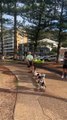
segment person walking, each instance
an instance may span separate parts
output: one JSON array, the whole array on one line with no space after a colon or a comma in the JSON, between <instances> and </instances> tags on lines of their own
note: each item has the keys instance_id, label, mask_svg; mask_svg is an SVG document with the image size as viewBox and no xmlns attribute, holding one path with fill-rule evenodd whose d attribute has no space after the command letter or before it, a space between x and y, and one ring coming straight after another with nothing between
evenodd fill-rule
<instances>
[{"instance_id":1,"label":"person walking","mask_svg":"<svg viewBox=\"0 0 67 120\"><path fill-rule=\"evenodd\" d=\"M62 78L61 76L62 80L66 75L67 78L67 50L64 54L64 56L63 67Z\"/></svg>"},{"instance_id":2,"label":"person walking","mask_svg":"<svg viewBox=\"0 0 67 120\"><path fill-rule=\"evenodd\" d=\"M28 72L33 72L33 56L30 51L29 53L28 51L28 55L26 56L27 66L29 67L30 71Z\"/></svg>"}]
</instances>

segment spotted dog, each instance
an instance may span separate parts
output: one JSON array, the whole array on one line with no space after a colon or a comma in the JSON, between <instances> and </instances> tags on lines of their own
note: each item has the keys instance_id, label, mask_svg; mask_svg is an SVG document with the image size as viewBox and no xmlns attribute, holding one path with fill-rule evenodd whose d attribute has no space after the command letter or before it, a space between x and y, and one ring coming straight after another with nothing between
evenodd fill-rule
<instances>
[{"instance_id":1,"label":"spotted dog","mask_svg":"<svg viewBox=\"0 0 67 120\"><path fill-rule=\"evenodd\" d=\"M37 71L34 71L34 79L36 80L38 87L38 89L44 88L45 89L46 88L46 84L45 77L46 75L42 73L38 73Z\"/></svg>"}]
</instances>

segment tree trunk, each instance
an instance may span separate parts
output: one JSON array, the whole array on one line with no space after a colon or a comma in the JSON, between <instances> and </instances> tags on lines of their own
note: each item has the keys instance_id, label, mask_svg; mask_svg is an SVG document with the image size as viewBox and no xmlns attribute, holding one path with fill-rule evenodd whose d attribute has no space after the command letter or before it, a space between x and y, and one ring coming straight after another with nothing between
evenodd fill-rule
<instances>
[{"instance_id":1,"label":"tree trunk","mask_svg":"<svg viewBox=\"0 0 67 120\"><path fill-rule=\"evenodd\" d=\"M1 20L1 51L2 57L4 55L3 42L3 20L2 15L3 17L2 7L2 3L0 3L1 5L1 10L0 8L1 14L1 18L0 16Z\"/></svg>"},{"instance_id":2,"label":"tree trunk","mask_svg":"<svg viewBox=\"0 0 67 120\"><path fill-rule=\"evenodd\" d=\"M37 27L37 29L35 37L35 42L34 51L37 51L38 40L39 38L39 33L41 29L40 26L41 28L42 16L45 5L44 6L42 0L40 4L41 4L40 14L39 15L39 19Z\"/></svg>"},{"instance_id":3,"label":"tree trunk","mask_svg":"<svg viewBox=\"0 0 67 120\"><path fill-rule=\"evenodd\" d=\"M62 19L63 13L64 1L62 0L61 10L59 23L59 31L58 38L58 42L57 55L57 61L56 61L58 64L60 50L62 40L61 35L62 29L63 17Z\"/></svg>"},{"instance_id":4,"label":"tree trunk","mask_svg":"<svg viewBox=\"0 0 67 120\"><path fill-rule=\"evenodd\" d=\"M16 6L16 2L15 0L14 7L14 59L17 53L17 17Z\"/></svg>"},{"instance_id":5,"label":"tree trunk","mask_svg":"<svg viewBox=\"0 0 67 120\"><path fill-rule=\"evenodd\" d=\"M58 63L60 50L61 44L61 28L59 31L58 39L59 43L58 41L57 53L57 61L56 62Z\"/></svg>"}]
</instances>

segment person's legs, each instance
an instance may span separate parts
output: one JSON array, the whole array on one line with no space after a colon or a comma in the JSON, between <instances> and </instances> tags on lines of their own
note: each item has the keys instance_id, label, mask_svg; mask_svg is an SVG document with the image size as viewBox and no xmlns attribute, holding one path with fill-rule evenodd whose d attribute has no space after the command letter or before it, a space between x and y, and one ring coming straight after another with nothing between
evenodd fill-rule
<instances>
[{"instance_id":1,"label":"person's legs","mask_svg":"<svg viewBox=\"0 0 67 120\"><path fill-rule=\"evenodd\" d=\"M67 77L67 65L64 64L63 67L62 78L63 79L65 77Z\"/></svg>"},{"instance_id":2,"label":"person's legs","mask_svg":"<svg viewBox=\"0 0 67 120\"><path fill-rule=\"evenodd\" d=\"M33 70L33 68L32 61L29 61L29 72L32 72Z\"/></svg>"},{"instance_id":3,"label":"person's legs","mask_svg":"<svg viewBox=\"0 0 67 120\"><path fill-rule=\"evenodd\" d=\"M35 70L36 69L33 63L33 61L31 61L30 69L33 74Z\"/></svg>"},{"instance_id":4,"label":"person's legs","mask_svg":"<svg viewBox=\"0 0 67 120\"><path fill-rule=\"evenodd\" d=\"M61 77L63 80L65 73L65 68L63 68L62 77Z\"/></svg>"},{"instance_id":5,"label":"person's legs","mask_svg":"<svg viewBox=\"0 0 67 120\"><path fill-rule=\"evenodd\" d=\"M36 67L34 63L33 62L31 67L32 71L33 75L36 71Z\"/></svg>"},{"instance_id":6,"label":"person's legs","mask_svg":"<svg viewBox=\"0 0 67 120\"><path fill-rule=\"evenodd\" d=\"M63 64L63 69L61 78L63 79L65 74L65 64Z\"/></svg>"},{"instance_id":7,"label":"person's legs","mask_svg":"<svg viewBox=\"0 0 67 120\"><path fill-rule=\"evenodd\" d=\"M65 68L65 76L67 79L67 68Z\"/></svg>"},{"instance_id":8,"label":"person's legs","mask_svg":"<svg viewBox=\"0 0 67 120\"><path fill-rule=\"evenodd\" d=\"M30 67L30 64L28 60L27 63L27 67Z\"/></svg>"}]
</instances>

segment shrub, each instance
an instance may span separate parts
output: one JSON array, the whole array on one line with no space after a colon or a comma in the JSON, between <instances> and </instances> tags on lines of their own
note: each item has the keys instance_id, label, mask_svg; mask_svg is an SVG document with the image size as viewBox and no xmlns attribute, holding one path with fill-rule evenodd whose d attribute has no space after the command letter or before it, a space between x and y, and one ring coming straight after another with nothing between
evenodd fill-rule
<instances>
[{"instance_id":1,"label":"shrub","mask_svg":"<svg viewBox=\"0 0 67 120\"><path fill-rule=\"evenodd\" d=\"M44 63L44 60L40 60L39 58L39 60L35 59L34 62L35 63Z\"/></svg>"}]
</instances>

